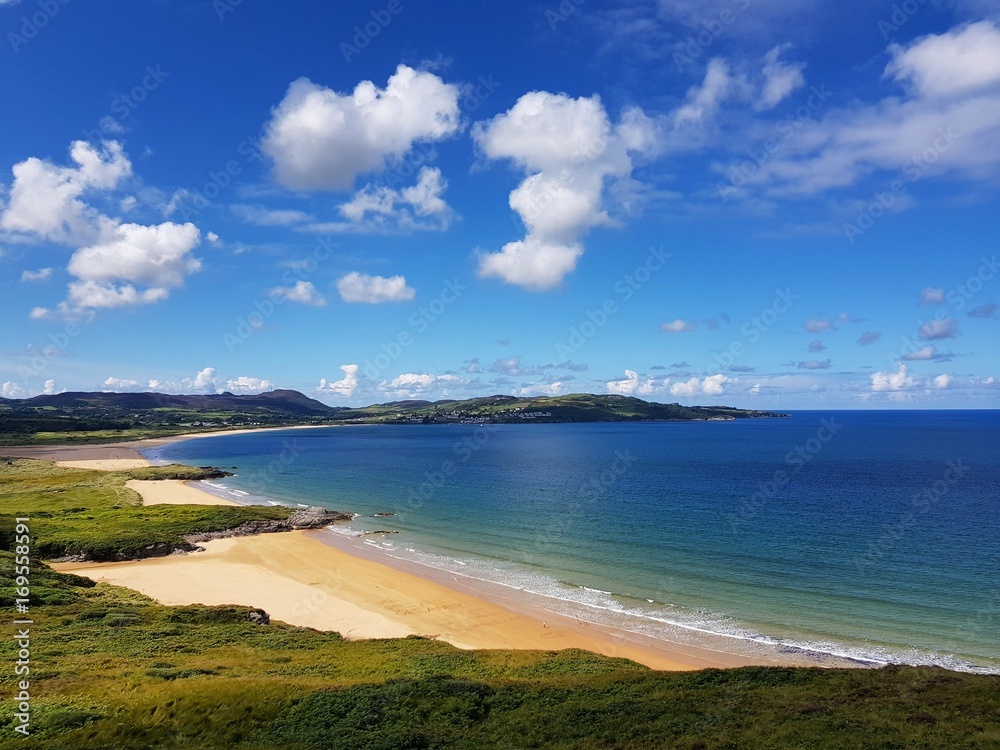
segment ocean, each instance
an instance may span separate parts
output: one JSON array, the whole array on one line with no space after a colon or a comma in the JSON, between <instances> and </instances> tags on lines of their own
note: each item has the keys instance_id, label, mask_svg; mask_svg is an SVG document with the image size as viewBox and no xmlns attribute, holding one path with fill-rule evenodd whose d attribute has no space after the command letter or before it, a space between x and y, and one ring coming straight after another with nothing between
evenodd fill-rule
<instances>
[{"instance_id":1,"label":"ocean","mask_svg":"<svg viewBox=\"0 0 1000 750\"><path fill-rule=\"evenodd\" d=\"M966 671L1000 673L1000 411L802 411L789 417L717 422L608 423L487 425L368 425L265 431L182 441L144 452L152 460L236 468L235 475L206 488L234 500L319 505L358 515L334 533L361 536L371 550L509 588L551 610L645 634L750 654L779 651L844 657L866 663L935 664Z\"/></svg>"}]
</instances>

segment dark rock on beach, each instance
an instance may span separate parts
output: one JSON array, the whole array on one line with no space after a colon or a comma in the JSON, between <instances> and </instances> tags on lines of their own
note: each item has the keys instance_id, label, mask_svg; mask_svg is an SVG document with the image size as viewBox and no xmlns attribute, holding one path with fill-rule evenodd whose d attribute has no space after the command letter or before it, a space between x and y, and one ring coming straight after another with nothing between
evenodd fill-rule
<instances>
[{"instance_id":1,"label":"dark rock on beach","mask_svg":"<svg viewBox=\"0 0 1000 750\"><path fill-rule=\"evenodd\" d=\"M110 557L95 558L87 554L70 554L49 560L48 562L59 563L110 562L121 562L167 556L173 554L184 554L201 549L194 545L186 543L179 545L163 542L149 545L133 552L127 553L120 552Z\"/></svg>"},{"instance_id":2,"label":"dark rock on beach","mask_svg":"<svg viewBox=\"0 0 1000 750\"><path fill-rule=\"evenodd\" d=\"M85 554L66 555L50 561L59 563L100 562L111 562L135 560L199 551L203 551L199 543L221 538L228 538L268 533L321 528L339 521L348 521L352 519L351 515L316 507L310 507L297 510L283 520L270 520L250 521L226 530L192 534L183 537L183 542L174 544L163 542L152 544L135 551L97 559Z\"/></svg>"},{"instance_id":3,"label":"dark rock on beach","mask_svg":"<svg viewBox=\"0 0 1000 750\"><path fill-rule=\"evenodd\" d=\"M310 507L299 509L283 520L270 520L250 521L228 530L187 535L183 538L189 543L195 544L221 538L229 538L294 530L322 528L338 521L348 521L352 519L351 515L316 507Z\"/></svg>"}]
</instances>

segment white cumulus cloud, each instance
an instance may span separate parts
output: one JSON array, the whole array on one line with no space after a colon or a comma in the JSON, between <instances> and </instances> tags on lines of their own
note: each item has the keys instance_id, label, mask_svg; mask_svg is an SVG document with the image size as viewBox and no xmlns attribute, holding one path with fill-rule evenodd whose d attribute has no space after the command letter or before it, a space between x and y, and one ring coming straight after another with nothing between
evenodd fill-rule
<instances>
[{"instance_id":1,"label":"white cumulus cloud","mask_svg":"<svg viewBox=\"0 0 1000 750\"><path fill-rule=\"evenodd\" d=\"M131 174L131 164L118 141L105 142L100 150L85 141L74 141L70 148L70 157L75 166L63 167L35 157L31 157L13 166L14 179L7 204L0 216L0 229L8 233L65 244L78 244L98 240L114 226L115 222L80 199L87 193L112 189L124 178Z\"/></svg>"},{"instance_id":2,"label":"white cumulus cloud","mask_svg":"<svg viewBox=\"0 0 1000 750\"><path fill-rule=\"evenodd\" d=\"M120 378L109 376L102 384L104 387L113 391L125 391L137 389L140 385L139 381L132 379Z\"/></svg>"},{"instance_id":3,"label":"white cumulus cloud","mask_svg":"<svg viewBox=\"0 0 1000 750\"><path fill-rule=\"evenodd\" d=\"M101 282L127 281L150 287L166 289L181 286L186 275L200 270L201 262L188 253L200 243L200 232L194 224L178 224L168 222L154 226L124 224L118 227L109 242L82 248L74 253L68 266L69 272L82 280Z\"/></svg>"},{"instance_id":4,"label":"white cumulus cloud","mask_svg":"<svg viewBox=\"0 0 1000 750\"><path fill-rule=\"evenodd\" d=\"M700 379L694 376L687 381L677 382L670 386L670 393L674 396L690 396L699 395L714 396L723 395L726 384L732 380L727 376L720 373Z\"/></svg>"},{"instance_id":5,"label":"white cumulus cloud","mask_svg":"<svg viewBox=\"0 0 1000 750\"><path fill-rule=\"evenodd\" d=\"M336 208L343 218L339 221L314 223L307 228L312 232L407 232L417 230L447 230L454 218L454 212L442 196L448 185L439 168L423 167L418 174L417 182L411 186L399 189L369 184L355 193L351 199Z\"/></svg>"},{"instance_id":6,"label":"white cumulus cloud","mask_svg":"<svg viewBox=\"0 0 1000 750\"><path fill-rule=\"evenodd\" d=\"M78 316L87 310L152 303L167 298L170 289L183 285L185 275L200 270L201 262L189 253L200 243L200 231L191 223L181 225L169 222L154 226L124 224L117 227L106 242L82 248L74 252L67 269L77 280L70 283L68 298L59 305L59 313L65 316ZM32 312L32 317L44 317L49 311L41 309Z\"/></svg>"},{"instance_id":7,"label":"white cumulus cloud","mask_svg":"<svg viewBox=\"0 0 1000 750\"><path fill-rule=\"evenodd\" d=\"M991 21L981 21L955 28L943 34L922 37L906 47L896 44L890 46L889 51L893 58L886 69L886 74L909 85L915 92L928 97L954 97L973 93L996 85L1000 80L1000 30Z\"/></svg>"},{"instance_id":8,"label":"white cumulus cloud","mask_svg":"<svg viewBox=\"0 0 1000 750\"><path fill-rule=\"evenodd\" d=\"M415 290L407 285L405 277L401 275L389 277L366 275L356 272L351 272L337 280L336 284L342 299L349 303L368 303L375 304L389 302L396 302L412 300L415 295Z\"/></svg>"},{"instance_id":9,"label":"white cumulus cloud","mask_svg":"<svg viewBox=\"0 0 1000 750\"><path fill-rule=\"evenodd\" d=\"M322 294L316 289L312 282L300 280L292 286L284 287L278 286L267 291L272 296L280 297L286 300L312 306L324 306L326 301Z\"/></svg>"},{"instance_id":10,"label":"white cumulus cloud","mask_svg":"<svg viewBox=\"0 0 1000 750\"><path fill-rule=\"evenodd\" d=\"M655 152L658 147L658 126L638 108L626 110L617 125L610 120L598 96L574 98L561 94L537 91L524 94L510 110L475 126L473 136L483 155L490 160L508 159L528 175L509 196L509 205L520 217L527 230L526 238L507 243L499 252L480 254L478 272L481 277L494 277L533 291L547 290L559 284L574 268L583 251L582 238L591 227L615 225L606 206L606 191L611 185L627 183L633 168L632 155Z\"/></svg>"},{"instance_id":11,"label":"white cumulus cloud","mask_svg":"<svg viewBox=\"0 0 1000 750\"><path fill-rule=\"evenodd\" d=\"M943 374L936 376L933 380L933 387L940 390L945 390L951 387L953 380L952 376L948 374Z\"/></svg>"},{"instance_id":12,"label":"white cumulus cloud","mask_svg":"<svg viewBox=\"0 0 1000 750\"><path fill-rule=\"evenodd\" d=\"M293 81L280 105L274 109L263 143L263 151L273 159L276 180L287 188L311 190L349 190L360 175L380 173L394 161L401 159L418 142L437 141L455 134L460 128L459 89L431 73L400 65L382 90L370 81L361 81L351 93L339 93L304 78Z\"/></svg>"},{"instance_id":13,"label":"white cumulus cloud","mask_svg":"<svg viewBox=\"0 0 1000 750\"><path fill-rule=\"evenodd\" d=\"M624 379L608 381L606 387L609 393L624 395L648 395L652 394L660 387L655 378L650 377L642 378L635 370L626 369ZM664 386L667 381L662 382Z\"/></svg>"},{"instance_id":14,"label":"white cumulus cloud","mask_svg":"<svg viewBox=\"0 0 1000 750\"><path fill-rule=\"evenodd\" d=\"M443 396L448 395L448 388L466 384L467 380L451 374L437 375L426 373L404 373L391 380L384 380L377 385L379 391L397 398L416 398L433 389L439 389Z\"/></svg>"},{"instance_id":15,"label":"white cumulus cloud","mask_svg":"<svg viewBox=\"0 0 1000 750\"><path fill-rule=\"evenodd\" d=\"M345 364L340 366L345 376L339 380L331 382L322 377L316 392L323 394L337 396L343 398L350 398L354 393L358 386L359 382L358 373L360 367L356 364Z\"/></svg>"},{"instance_id":16,"label":"white cumulus cloud","mask_svg":"<svg viewBox=\"0 0 1000 750\"><path fill-rule=\"evenodd\" d=\"M186 377L177 381L152 378L144 385L138 380L131 378L108 377L102 383L103 388L111 391L122 392L146 391L176 393L220 393L227 391L236 394L251 394L272 390L275 386L270 380L248 376L240 376L223 380L215 368L205 367L192 377Z\"/></svg>"},{"instance_id":17,"label":"white cumulus cloud","mask_svg":"<svg viewBox=\"0 0 1000 750\"><path fill-rule=\"evenodd\" d=\"M74 166L61 166L33 157L13 166L14 180L0 218L0 237L7 236L19 242L54 242L76 248L66 269L76 279L69 284L67 299L57 305L55 314L64 317L80 317L96 309L152 303L167 298L170 289L182 286L185 276L200 269L200 261L189 253L200 243L201 235L195 224L164 223L150 226L122 222L106 215L87 202L117 188L132 172L132 166L118 141L106 141L100 148L83 141L73 141L69 151ZM23 272L22 281L49 279L53 269ZM29 315L34 319L53 317L54 313L45 307L35 307Z\"/></svg>"},{"instance_id":18,"label":"white cumulus cloud","mask_svg":"<svg viewBox=\"0 0 1000 750\"><path fill-rule=\"evenodd\" d=\"M908 390L918 387L918 382L908 373L906 365L901 364L895 373L876 372L871 375L871 390L874 392L896 392Z\"/></svg>"},{"instance_id":19,"label":"white cumulus cloud","mask_svg":"<svg viewBox=\"0 0 1000 750\"><path fill-rule=\"evenodd\" d=\"M246 386L264 384L264 388L268 389L272 387L269 381L259 379L248 376L241 376L235 379L221 380L217 370L211 367L205 367L192 377L185 377L178 381L153 379L149 380L146 390L170 393L221 393L226 390L241 389L241 384Z\"/></svg>"},{"instance_id":20,"label":"white cumulus cloud","mask_svg":"<svg viewBox=\"0 0 1000 750\"><path fill-rule=\"evenodd\" d=\"M207 367L197 373L194 379L189 381L186 378L184 382L189 382L191 387L197 389L202 389L214 386L217 372L215 368Z\"/></svg>"},{"instance_id":21,"label":"white cumulus cloud","mask_svg":"<svg viewBox=\"0 0 1000 750\"><path fill-rule=\"evenodd\" d=\"M530 386L526 386L521 388L519 395L523 397L528 397L540 395L545 396L558 396L563 394L567 389L567 385L561 381L554 381L546 384L541 383Z\"/></svg>"},{"instance_id":22,"label":"white cumulus cloud","mask_svg":"<svg viewBox=\"0 0 1000 750\"><path fill-rule=\"evenodd\" d=\"M233 379L229 379L225 381L225 390L235 394L255 394L271 390L275 387L269 380L246 376L240 376Z\"/></svg>"},{"instance_id":23,"label":"white cumulus cloud","mask_svg":"<svg viewBox=\"0 0 1000 750\"><path fill-rule=\"evenodd\" d=\"M5 381L0 388L0 394L3 398L12 399L19 399L26 398L28 395L27 391L21 386L11 381Z\"/></svg>"},{"instance_id":24,"label":"white cumulus cloud","mask_svg":"<svg viewBox=\"0 0 1000 750\"><path fill-rule=\"evenodd\" d=\"M639 377L638 373L632 370L626 369L624 379L608 381L606 384L607 390L611 393L623 395L630 395L635 392L636 388L638 387Z\"/></svg>"}]
</instances>

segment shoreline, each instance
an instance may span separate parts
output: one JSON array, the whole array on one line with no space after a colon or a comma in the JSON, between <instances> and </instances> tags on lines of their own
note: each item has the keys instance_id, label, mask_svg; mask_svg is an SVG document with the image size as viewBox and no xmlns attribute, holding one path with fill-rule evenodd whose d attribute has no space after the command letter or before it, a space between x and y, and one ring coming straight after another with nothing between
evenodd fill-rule
<instances>
[{"instance_id":1,"label":"shoreline","mask_svg":"<svg viewBox=\"0 0 1000 750\"><path fill-rule=\"evenodd\" d=\"M863 667L871 665L818 652L780 652L778 648L759 648L754 654L659 638L554 612L501 585L472 578L464 582L451 572L374 550L346 535L320 530L215 540L202 544L206 552L118 563L58 563L52 568L132 588L165 604L236 604L259 607L288 624L340 632L346 638L378 638L420 635L442 639L460 648L491 649L503 648L552 650L579 648L610 656L623 656L655 669L684 670L754 665ZM8 455L53 460L60 466L112 470L151 464L140 451L195 438L260 431L249 429L175 436L122 443L42 447L33 445L7 451ZM237 504L193 482L177 480L129 481L128 486L142 495L144 504Z\"/></svg>"},{"instance_id":2,"label":"shoreline","mask_svg":"<svg viewBox=\"0 0 1000 750\"><path fill-rule=\"evenodd\" d=\"M561 616L545 613L543 617L521 608L500 606L474 592L462 592L428 579L329 547L313 535L321 532L296 531L283 533L215 540L203 544L205 552L120 563L56 563L53 568L140 591L166 605L229 604L262 608L275 620L325 631L335 630L347 639L398 638L413 635L445 641L461 649L509 649L555 651L573 647L612 657L627 658L657 670L682 671L712 667L726 668L755 664L787 665L776 661L747 659L726 654L664 644L648 644L597 627L586 629Z\"/></svg>"},{"instance_id":3,"label":"shoreline","mask_svg":"<svg viewBox=\"0 0 1000 750\"><path fill-rule=\"evenodd\" d=\"M552 598L548 595L434 566L428 563L401 557L383 548L365 544L366 536L351 536L325 529L305 532L324 544L346 553L393 569L405 574L413 574L457 592L467 593L508 610L550 623L559 622L561 627L589 635L597 634L615 643L654 653L669 653L674 659L679 657L705 663L699 667L774 666L864 668L883 665L874 662L805 648L754 641L735 636L670 624L676 638L650 635L625 627L600 622L546 607L538 601Z\"/></svg>"},{"instance_id":4,"label":"shoreline","mask_svg":"<svg viewBox=\"0 0 1000 750\"><path fill-rule=\"evenodd\" d=\"M0 446L0 455L6 457L29 458L54 461L57 465L73 468L90 468L111 471L153 465L142 453L143 450L156 448L177 442L216 436L245 434L273 430L294 430L332 427L338 425L297 425L293 426L261 427L187 433L173 436L118 442L56 445Z\"/></svg>"}]
</instances>

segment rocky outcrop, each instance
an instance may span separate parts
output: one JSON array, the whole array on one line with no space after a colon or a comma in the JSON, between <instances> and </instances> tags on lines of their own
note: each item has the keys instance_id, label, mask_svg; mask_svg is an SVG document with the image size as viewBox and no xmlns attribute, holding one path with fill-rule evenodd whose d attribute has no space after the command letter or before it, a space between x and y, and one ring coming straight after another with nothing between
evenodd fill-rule
<instances>
[{"instance_id":1,"label":"rocky outcrop","mask_svg":"<svg viewBox=\"0 0 1000 750\"><path fill-rule=\"evenodd\" d=\"M266 520L250 521L233 528L220 531L192 534L184 536L185 541L191 544L197 544L215 539L236 537L303 529L312 529L321 528L339 521L351 521L351 515L316 507L309 507L303 509L299 509L283 520Z\"/></svg>"},{"instance_id":2,"label":"rocky outcrop","mask_svg":"<svg viewBox=\"0 0 1000 750\"><path fill-rule=\"evenodd\" d=\"M67 563L96 562L113 562L135 560L199 551L204 551L197 544L215 539L236 537L296 530L321 528L339 521L350 521L354 516L318 507L310 507L297 510L283 520L266 520L250 521L229 529L185 535L180 543L158 542L130 552L119 552L113 556L97 557L86 554L70 554L49 560L50 562Z\"/></svg>"},{"instance_id":3,"label":"rocky outcrop","mask_svg":"<svg viewBox=\"0 0 1000 750\"><path fill-rule=\"evenodd\" d=\"M192 551L198 551L202 549L190 543L174 544L163 542L152 544L131 552L119 552L109 557L97 557L87 554L69 554L47 560L48 562L57 563L117 562L122 562L167 556L173 554L185 554Z\"/></svg>"},{"instance_id":4,"label":"rocky outcrop","mask_svg":"<svg viewBox=\"0 0 1000 750\"><path fill-rule=\"evenodd\" d=\"M248 618L251 623L261 625L270 625L270 618L267 612L262 609L251 609L248 614Z\"/></svg>"}]
</instances>

